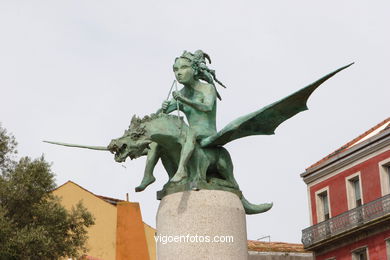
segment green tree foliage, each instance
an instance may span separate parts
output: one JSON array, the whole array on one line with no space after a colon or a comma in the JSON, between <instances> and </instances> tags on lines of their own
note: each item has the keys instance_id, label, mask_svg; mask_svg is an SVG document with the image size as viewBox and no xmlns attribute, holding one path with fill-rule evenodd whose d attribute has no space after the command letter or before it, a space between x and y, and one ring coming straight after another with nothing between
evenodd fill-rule
<instances>
[{"instance_id":1,"label":"green tree foliage","mask_svg":"<svg viewBox=\"0 0 390 260\"><path fill-rule=\"evenodd\" d=\"M94 224L93 217L80 202L69 212L61 205L58 198L50 192L55 188L54 175L50 169L50 165L46 162L43 156L34 160L24 157L16 162L13 157L16 152L16 142L12 135L8 134L0 125L0 250L0 260L7 259L57 259L61 257L78 257L86 251L85 244L87 237L86 228Z\"/></svg>"},{"instance_id":2,"label":"green tree foliage","mask_svg":"<svg viewBox=\"0 0 390 260\"><path fill-rule=\"evenodd\" d=\"M14 162L13 158L16 153L17 153L16 148L17 144L14 137L13 136L8 134L6 130L7 129L2 128L0 123L0 173L2 173L8 169L11 168Z\"/></svg>"}]
</instances>

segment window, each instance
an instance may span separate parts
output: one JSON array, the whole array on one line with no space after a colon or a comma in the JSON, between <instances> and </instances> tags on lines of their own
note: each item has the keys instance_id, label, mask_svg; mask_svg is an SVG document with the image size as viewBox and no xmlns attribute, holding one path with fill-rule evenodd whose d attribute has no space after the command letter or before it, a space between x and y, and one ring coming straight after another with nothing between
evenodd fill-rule
<instances>
[{"instance_id":1,"label":"window","mask_svg":"<svg viewBox=\"0 0 390 260\"><path fill-rule=\"evenodd\" d=\"M367 260L369 259L368 256L367 248L366 247L364 248L358 249L352 252L352 260Z\"/></svg>"},{"instance_id":2,"label":"window","mask_svg":"<svg viewBox=\"0 0 390 260\"><path fill-rule=\"evenodd\" d=\"M385 167L384 165L385 170L385 174L387 178L387 186L390 186L390 165L386 165Z\"/></svg>"},{"instance_id":3,"label":"window","mask_svg":"<svg viewBox=\"0 0 390 260\"><path fill-rule=\"evenodd\" d=\"M352 184L353 188L355 204L355 207L358 207L362 205L361 193L360 188L360 182L359 178L355 178L351 180L350 180Z\"/></svg>"},{"instance_id":4,"label":"window","mask_svg":"<svg viewBox=\"0 0 390 260\"><path fill-rule=\"evenodd\" d=\"M384 196L388 194L390 194L390 158L386 159L386 160L379 162L379 169L381 186L382 196Z\"/></svg>"},{"instance_id":5,"label":"window","mask_svg":"<svg viewBox=\"0 0 390 260\"><path fill-rule=\"evenodd\" d=\"M321 201L323 214L323 216L324 220L328 220L330 216L329 213L328 197L327 192L324 192L320 194L319 195Z\"/></svg>"},{"instance_id":6,"label":"window","mask_svg":"<svg viewBox=\"0 0 390 260\"><path fill-rule=\"evenodd\" d=\"M346 178L347 192L348 206L349 210L360 206L363 204L363 200L361 188L361 183L360 172L357 173L352 175Z\"/></svg>"},{"instance_id":7,"label":"window","mask_svg":"<svg viewBox=\"0 0 390 260\"><path fill-rule=\"evenodd\" d=\"M330 208L329 203L329 188L327 187L324 188L316 192L316 198L317 218L317 222L321 222L329 219L331 216Z\"/></svg>"}]
</instances>

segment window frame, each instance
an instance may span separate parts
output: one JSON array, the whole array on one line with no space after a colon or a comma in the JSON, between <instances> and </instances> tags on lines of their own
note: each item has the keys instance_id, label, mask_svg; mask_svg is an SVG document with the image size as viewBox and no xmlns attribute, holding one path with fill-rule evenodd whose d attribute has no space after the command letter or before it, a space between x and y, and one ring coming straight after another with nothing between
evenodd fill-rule
<instances>
[{"instance_id":1,"label":"window frame","mask_svg":"<svg viewBox=\"0 0 390 260\"><path fill-rule=\"evenodd\" d=\"M329 186L327 186L315 192L316 211L317 217L317 223L319 223L327 220L325 216L324 207L323 194L326 193L327 197L328 212L329 218L328 218L329 220L332 216L330 203L330 199Z\"/></svg>"},{"instance_id":2,"label":"window frame","mask_svg":"<svg viewBox=\"0 0 390 260\"><path fill-rule=\"evenodd\" d=\"M390 158L386 158L388 159L383 160L378 163L379 173L380 177L381 191L382 196L384 196L388 194L390 194Z\"/></svg>"},{"instance_id":3,"label":"window frame","mask_svg":"<svg viewBox=\"0 0 390 260\"><path fill-rule=\"evenodd\" d=\"M352 259L353 260L359 260L361 259L357 258L358 256L357 254L364 251L366 255L367 258L365 259L369 260L370 259L369 254L368 246L362 246L364 247L360 247L355 249L351 251Z\"/></svg>"},{"instance_id":4,"label":"window frame","mask_svg":"<svg viewBox=\"0 0 390 260\"><path fill-rule=\"evenodd\" d=\"M348 206L348 210L354 209L354 208L358 207L357 202L356 204L357 201L355 193L356 191L354 185L357 178L359 181L360 195L361 205L365 204L364 203L363 191L362 186L362 182L361 173L359 172L357 172L353 174L348 176L345 178L347 195Z\"/></svg>"}]
</instances>

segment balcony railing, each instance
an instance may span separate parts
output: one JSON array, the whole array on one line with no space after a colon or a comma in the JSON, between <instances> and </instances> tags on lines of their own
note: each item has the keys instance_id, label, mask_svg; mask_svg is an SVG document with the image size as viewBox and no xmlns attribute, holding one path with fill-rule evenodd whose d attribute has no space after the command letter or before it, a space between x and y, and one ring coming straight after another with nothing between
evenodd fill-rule
<instances>
[{"instance_id":1,"label":"balcony railing","mask_svg":"<svg viewBox=\"0 0 390 260\"><path fill-rule=\"evenodd\" d=\"M336 235L357 227L361 226L372 221L373 220L390 214L390 194L389 194L376 200L363 205L359 207L355 208L337 216L325 221L321 222L302 231L302 242L306 248L316 243L321 241L332 237Z\"/></svg>"}]
</instances>

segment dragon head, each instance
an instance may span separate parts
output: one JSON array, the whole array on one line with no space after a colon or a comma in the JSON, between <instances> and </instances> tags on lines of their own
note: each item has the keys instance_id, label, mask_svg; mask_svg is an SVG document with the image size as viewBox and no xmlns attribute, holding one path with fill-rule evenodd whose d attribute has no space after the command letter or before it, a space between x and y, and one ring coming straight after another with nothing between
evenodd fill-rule
<instances>
[{"instance_id":1,"label":"dragon head","mask_svg":"<svg viewBox=\"0 0 390 260\"><path fill-rule=\"evenodd\" d=\"M124 162L128 156L131 159L135 159L141 156L146 155L149 149L149 145L152 141L145 137L146 132L144 127L140 123L140 119L133 117L131 124L128 130L126 130L123 136L112 140L108 146L108 150L115 155L114 159L118 162Z\"/></svg>"},{"instance_id":2,"label":"dragon head","mask_svg":"<svg viewBox=\"0 0 390 260\"><path fill-rule=\"evenodd\" d=\"M132 160L144 155L147 155L151 141L147 140L136 140L138 141L132 140L129 136L126 136L115 139L113 139L108 146L108 150L116 156L114 158L116 162L124 162L128 156Z\"/></svg>"}]
</instances>

